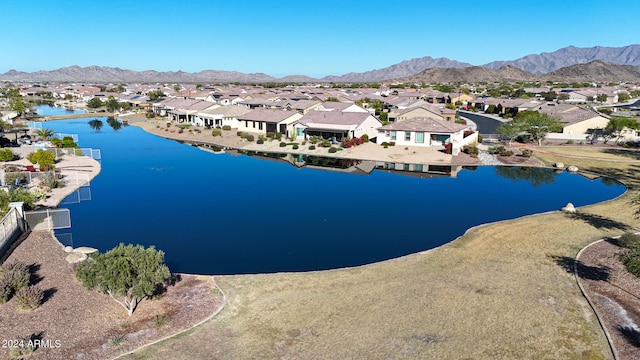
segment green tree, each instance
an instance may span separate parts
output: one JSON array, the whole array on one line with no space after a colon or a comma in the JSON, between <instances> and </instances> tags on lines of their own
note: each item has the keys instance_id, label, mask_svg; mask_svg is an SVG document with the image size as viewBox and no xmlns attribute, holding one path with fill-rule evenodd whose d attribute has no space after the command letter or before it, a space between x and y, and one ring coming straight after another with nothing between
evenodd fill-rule
<instances>
[{"instance_id":1,"label":"green tree","mask_svg":"<svg viewBox=\"0 0 640 360\"><path fill-rule=\"evenodd\" d=\"M55 160L55 154L52 152L40 149L28 155L27 158L32 164L38 164L41 170L45 170L54 166Z\"/></svg>"},{"instance_id":2,"label":"green tree","mask_svg":"<svg viewBox=\"0 0 640 360\"><path fill-rule=\"evenodd\" d=\"M616 117L612 117L609 121L607 125L604 130L605 142L611 138L616 138L615 144L618 144L624 130L640 130L640 123L634 119L628 118Z\"/></svg>"},{"instance_id":3,"label":"green tree","mask_svg":"<svg viewBox=\"0 0 640 360\"><path fill-rule=\"evenodd\" d=\"M95 97L87 101L87 107L92 108L90 109L95 109L100 107L103 106L103 103L99 98Z\"/></svg>"},{"instance_id":4,"label":"green tree","mask_svg":"<svg viewBox=\"0 0 640 360\"><path fill-rule=\"evenodd\" d=\"M93 255L77 267L75 271L76 276L87 290L95 290L109 295L118 303L126 309L130 316L142 300L155 294L158 289L172 275L164 262L164 252L156 250L153 246L145 249L142 245L125 245L121 242L119 246L103 254Z\"/></svg>"},{"instance_id":5,"label":"green tree","mask_svg":"<svg viewBox=\"0 0 640 360\"><path fill-rule=\"evenodd\" d=\"M500 125L497 129L497 133L508 137L509 146L511 146L511 141L519 134L523 132L522 127L522 123L514 121L508 121L510 122L505 122Z\"/></svg>"},{"instance_id":6,"label":"green tree","mask_svg":"<svg viewBox=\"0 0 640 360\"><path fill-rule=\"evenodd\" d=\"M166 96L162 91L158 90L156 91L151 91L147 92L147 95L151 101L155 101Z\"/></svg>"},{"instance_id":7,"label":"green tree","mask_svg":"<svg viewBox=\"0 0 640 360\"><path fill-rule=\"evenodd\" d=\"M608 98L608 96L606 94L602 93L597 95L596 100L599 102L606 102Z\"/></svg>"},{"instance_id":8,"label":"green tree","mask_svg":"<svg viewBox=\"0 0 640 360\"><path fill-rule=\"evenodd\" d=\"M554 101L559 96L554 92L556 91L548 91L550 92L545 92L541 94L544 97L545 101ZM568 95L566 95L567 97L568 100Z\"/></svg>"},{"instance_id":9,"label":"green tree","mask_svg":"<svg viewBox=\"0 0 640 360\"><path fill-rule=\"evenodd\" d=\"M631 97L628 93L624 92L620 92L619 94L618 92L618 101L621 102L626 102L631 99Z\"/></svg>"},{"instance_id":10,"label":"green tree","mask_svg":"<svg viewBox=\"0 0 640 360\"><path fill-rule=\"evenodd\" d=\"M114 112L119 109L121 108L121 104L112 96L109 96L109 97L105 104L106 109L110 112Z\"/></svg>"},{"instance_id":11,"label":"green tree","mask_svg":"<svg viewBox=\"0 0 640 360\"><path fill-rule=\"evenodd\" d=\"M174 85L174 88L175 92L179 92L181 90L181 86L179 85Z\"/></svg>"},{"instance_id":12,"label":"green tree","mask_svg":"<svg viewBox=\"0 0 640 360\"><path fill-rule=\"evenodd\" d=\"M21 97L15 97L10 100L9 105L10 109L18 113L18 115L22 115L25 111L26 109L26 105L22 99Z\"/></svg>"},{"instance_id":13,"label":"green tree","mask_svg":"<svg viewBox=\"0 0 640 360\"><path fill-rule=\"evenodd\" d=\"M203 86L202 84L197 84L196 86L196 90L198 90L198 91L202 90Z\"/></svg>"},{"instance_id":14,"label":"green tree","mask_svg":"<svg viewBox=\"0 0 640 360\"><path fill-rule=\"evenodd\" d=\"M55 133L56 132L52 129L44 128L40 128L42 129L38 129L35 133L45 141L49 140Z\"/></svg>"},{"instance_id":15,"label":"green tree","mask_svg":"<svg viewBox=\"0 0 640 360\"><path fill-rule=\"evenodd\" d=\"M519 112L515 117L513 121L515 125L513 126L518 126L522 131L531 134L537 141L540 147L542 140L547 133L552 132L562 132L562 125L557 118L544 113L529 110L527 111Z\"/></svg>"}]
</instances>

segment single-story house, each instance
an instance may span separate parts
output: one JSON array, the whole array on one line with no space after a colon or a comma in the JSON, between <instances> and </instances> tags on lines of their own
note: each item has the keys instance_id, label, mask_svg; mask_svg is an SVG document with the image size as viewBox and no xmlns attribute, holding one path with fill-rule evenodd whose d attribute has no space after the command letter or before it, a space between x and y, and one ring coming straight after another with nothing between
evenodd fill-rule
<instances>
[{"instance_id":1,"label":"single-story house","mask_svg":"<svg viewBox=\"0 0 640 360\"><path fill-rule=\"evenodd\" d=\"M229 127L238 129L238 117L250 112L251 110L243 106L231 105L226 105L224 106L208 108L197 113L196 120L196 125L203 126L210 128L215 127L231 126Z\"/></svg>"},{"instance_id":2,"label":"single-story house","mask_svg":"<svg viewBox=\"0 0 640 360\"><path fill-rule=\"evenodd\" d=\"M421 118L413 118L379 127L376 143L380 144L384 142L388 143L393 142L398 146L420 146L424 147L439 146L444 146L450 142L452 146L452 154L456 155L462 150L463 146L468 145L477 141L477 132L472 132L467 125L460 124L453 122L423 117Z\"/></svg>"},{"instance_id":3,"label":"single-story house","mask_svg":"<svg viewBox=\"0 0 640 360\"><path fill-rule=\"evenodd\" d=\"M417 107L393 110L388 114L388 122L395 122L402 121L413 118L422 117L454 122L456 114L455 110L448 109L428 104L424 104L424 105Z\"/></svg>"},{"instance_id":4,"label":"single-story house","mask_svg":"<svg viewBox=\"0 0 640 360\"><path fill-rule=\"evenodd\" d=\"M262 109L256 109L248 112L237 117L238 121L238 131L256 133L261 134L274 133L278 132L289 137L293 134L294 128L293 126L303 115L296 111L290 110Z\"/></svg>"},{"instance_id":5,"label":"single-story house","mask_svg":"<svg viewBox=\"0 0 640 360\"><path fill-rule=\"evenodd\" d=\"M345 137L355 138L361 137L366 134L370 139L374 139L377 135L377 128L383 124L374 116L367 112L310 111L299 119L295 126L298 137L307 137L316 136L325 139L329 139L334 138L338 141Z\"/></svg>"},{"instance_id":6,"label":"single-story house","mask_svg":"<svg viewBox=\"0 0 640 360\"><path fill-rule=\"evenodd\" d=\"M604 129L610 120L601 114L591 109L569 104L562 104L548 103L537 108L538 111L559 118L559 120L563 126L562 134L589 134L598 129Z\"/></svg>"}]
</instances>

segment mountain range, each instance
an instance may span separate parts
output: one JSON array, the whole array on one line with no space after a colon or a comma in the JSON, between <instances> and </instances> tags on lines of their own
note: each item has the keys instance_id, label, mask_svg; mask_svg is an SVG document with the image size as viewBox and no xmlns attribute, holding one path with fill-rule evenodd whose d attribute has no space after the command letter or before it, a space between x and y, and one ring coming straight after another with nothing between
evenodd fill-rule
<instances>
[{"instance_id":1,"label":"mountain range","mask_svg":"<svg viewBox=\"0 0 640 360\"><path fill-rule=\"evenodd\" d=\"M231 82L252 83L277 82L377 82L389 80L418 81L429 83L439 82L444 83L464 81L529 81L544 80L587 81L619 81L640 82L640 45L630 45L623 47L601 47L581 48L570 46L549 53L533 54L511 61L496 61L480 66L475 66L446 58L433 58L429 56L403 61L385 68L358 73L349 73L339 76L330 75L320 79L316 79L303 75L291 75L281 78L276 78L263 73L253 73L249 74L233 71L208 70L192 73L180 71L175 72L137 71L101 66L91 66L87 67L71 66L50 71L24 72L12 70L0 75L0 80L12 81L65 82L109 83L227 83Z\"/></svg>"}]
</instances>

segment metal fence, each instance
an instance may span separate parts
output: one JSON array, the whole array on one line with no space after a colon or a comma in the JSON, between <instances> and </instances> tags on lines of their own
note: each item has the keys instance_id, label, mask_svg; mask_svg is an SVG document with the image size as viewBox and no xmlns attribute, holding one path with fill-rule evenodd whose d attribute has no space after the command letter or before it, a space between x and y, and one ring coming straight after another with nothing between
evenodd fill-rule
<instances>
[{"instance_id":1,"label":"metal fence","mask_svg":"<svg viewBox=\"0 0 640 360\"><path fill-rule=\"evenodd\" d=\"M31 230L52 230L70 228L71 226L71 218L69 209L60 208L58 209L50 209L25 212L25 219L28 225Z\"/></svg>"},{"instance_id":2,"label":"metal fence","mask_svg":"<svg viewBox=\"0 0 640 360\"><path fill-rule=\"evenodd\" d=\"M75 204L79 203L83 201L90 201L92 196L90 187L80 187L79 189L72 193L67 196L60 204L63 205Z\"/></svg>"},{"instance_id":3,"label":"metal fence","mask_svg":"<svg viewBox=\"0 0 640 360\"><path fill-rule=\"evenodd\" d=\"M23 231L22 225L24 220L21 214L21 210L14 208L10 208L9 212L0 220L0 256L4 255L4 253L11 244Z\"/></svg>"},{"instance_id":4,"label":"metal fence","mask_svg":"<svg viewBox=\"0 0 640 360\"><path fill-rule=\"evenodd\" d=\"M61 246L69 246L73 247L73 240L72 233L68 232L69 233L64 233L56 232L55 235L56 239L63 245Z\"/></svg>"},{"instance_id":5,"label":"metal fence","mask_svg":"<svg viewBox=\"0 0 640 360\"><path fill-rule=\"evenodd\" d=\"M101 153L100 149L86 148L47 148L46 150L54 153L55 157L58 158L66 155L75 156L85 156L90 157L95 160L101 160Z\"/></svg>"}]
</instances>

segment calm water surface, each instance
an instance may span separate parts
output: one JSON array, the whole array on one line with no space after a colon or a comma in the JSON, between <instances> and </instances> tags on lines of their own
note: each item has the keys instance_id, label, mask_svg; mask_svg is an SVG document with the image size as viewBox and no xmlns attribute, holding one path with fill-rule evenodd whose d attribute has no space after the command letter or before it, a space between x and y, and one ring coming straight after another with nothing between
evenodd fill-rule
<instances>
[{"instance_id":1,"label":"calm water surface","mask_svg":"<svg viewBox=\"0 0 640 360\"><path fill-rule=\"evenodd\" d=\"M105 118L99 118L105 123L100 131L91 130L86 119L48 122L43 125L61 133L78 134L80 146L102 149L102 173L90 184L91 200L62 206L71 209L73 227L71 231L74 246L91 246L105 252L121 242L155 246L166 252L166 261L173 272L224 274L319 270L366 264L436 247L454 239L471 226L562 208L568 201L580 206L613 198L624 192L624 187L614 181L589 180L579 175L536 169L481 167L474 170L461 170L456 177L419 178L377 170L366 176L296 167L288 163L265 160L245 155L213 154L191 146L151 135L134 126L124 127L117 131L108 126Z\"/></svg>"}]
</instances>

